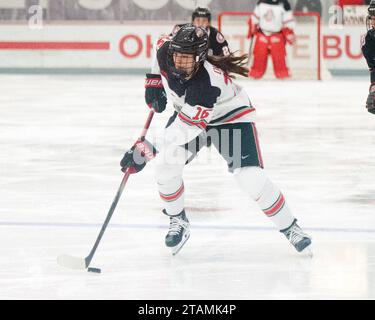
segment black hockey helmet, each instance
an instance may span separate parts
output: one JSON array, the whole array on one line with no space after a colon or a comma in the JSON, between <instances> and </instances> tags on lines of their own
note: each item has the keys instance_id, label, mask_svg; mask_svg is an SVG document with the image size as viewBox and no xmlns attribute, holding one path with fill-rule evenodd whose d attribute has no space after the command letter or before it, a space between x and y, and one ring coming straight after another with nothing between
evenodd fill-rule
<instances>
[{"instance_id":1,"label":"black hockey helmet","mask_svg":"<svg viewBox=\"0 0 375 320\"><path fill-rule=\"evenodd\" d=\"M195 18L200 17L207 18L209 23L211 22L211 13L209 9L208 8L204 8L198 7L193 11L192 16L192 22L193 22Z\"/></svg>"},{"instance_id":2,"label":"black hockey helmet","mask_svg":"<svg viewBox=\"0 0 375 320\"><path fill-rule=\"evenodd\" d=\"M368 14L366 20L367 30L375 29L374 28L372 22L372 17L375 17L375 0L371 0L370 4L368 8Z\"/></svg>"},{"instance_id":3,"label":"black hockey helmet","mask_svg":"<svg viewBox=\"0 0 375 320\"><path fill-rule=\"evenodd\" d=\"M282 4L283 6L286 11L290 11L291 10L291 6L288 0L260 0L262 1L258 1L258 3L264 3L272 5L278 5ZM311 1L309 2L314 2L315 1ZM306 1L308 2L310 1Z\"/></svg>"},{"instance_id":4,"label":"black hockey helmet","mask_svg":"<svg viewBox=\"0 0 375 320\"><path fill-rule=\"evenodd\" d=\"M189 23L184 25L179 29L170 42L168 50L168 60L167 64L169 69L173 76L183 81L189 80L197 71L207 58L208 50L208 34L203 28L193 26L195 25ZM178 68L176 66L174 58L176 53L184 54L193 56L193 58L186 62L188 65Z\"/></svg>"}]
</instances>

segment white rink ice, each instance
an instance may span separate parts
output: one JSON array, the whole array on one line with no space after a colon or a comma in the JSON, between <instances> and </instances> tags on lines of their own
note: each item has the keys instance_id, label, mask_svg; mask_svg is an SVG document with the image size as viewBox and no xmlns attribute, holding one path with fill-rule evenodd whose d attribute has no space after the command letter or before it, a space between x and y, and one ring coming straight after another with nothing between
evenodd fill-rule
<instances>
[{"instance_id":1,"label":"white rink ice","mask_svg":"<svg viewBox=\"0 0 375 320\"><path fill-rule=\"evenodd\" d=\"M56 257L63 253L84 257L91 247L122 178L119 162L125 150L137 136L147 116L142 76L42 76L0 75L0 299L319 299L375 299L375 118L364 109L369 83L368 78L354 78L317 82L274 81L258 82L241 81L258 111L258 127L262 151L267 172L281 188L300 223L313 237L314 258L298 254L257 207L240 192L214 148L210 151L205 150L185 169L186 205L192 228L190 239L177 257L173 257L163 244L169 220L161 212L162 208L153 178L153 163L149 164L144 171L131 178L91 266L103 268L101 275L65 269L57 265ZM165 124L168 114L156 115L149 137Z\"/></svg>"}]
</instances>

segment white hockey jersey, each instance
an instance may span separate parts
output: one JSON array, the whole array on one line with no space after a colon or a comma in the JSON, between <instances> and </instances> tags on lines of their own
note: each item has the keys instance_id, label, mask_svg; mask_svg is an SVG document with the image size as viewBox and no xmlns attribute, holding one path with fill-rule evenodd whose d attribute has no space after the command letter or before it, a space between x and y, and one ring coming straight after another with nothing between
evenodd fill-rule
<instances>
[{"instance_id":1,"label":"white hockey jersey","mask_svg":"<svg viewBox=\"0 0 375 320\"><path fill-rule=\"evenodd\" d=\"M218 68L206 61L191 80L186 82L182 82L172 76L168 70L167 64L169 41L168 37L158 40L156 56L153 63L152 74L161 74L163 85L167 93L168 99L172 101L178 115L174 121L173 126L176 130L180 130L184 137L183 141L179 139L179 144L185 143L192 140L209 126L240 122L255 122L255 108L252 107L248 95L242 87L233 82L231 78Z\"/></svg>"},{"instance_id":2,"label":"white hockey jersey","mask_svg":"<svg viewBox=\"0 0 375 320\"><path fill-rule=\"evenodd\" d=\"M262 31L267 35L271 35L273 33L278 33L284 28L294 29L295 24L292 11L289 2L286 0L262 0L264 1L259 1L255 8L252 22L255 26L257 24Z\"/></svg>"}]
</instances>

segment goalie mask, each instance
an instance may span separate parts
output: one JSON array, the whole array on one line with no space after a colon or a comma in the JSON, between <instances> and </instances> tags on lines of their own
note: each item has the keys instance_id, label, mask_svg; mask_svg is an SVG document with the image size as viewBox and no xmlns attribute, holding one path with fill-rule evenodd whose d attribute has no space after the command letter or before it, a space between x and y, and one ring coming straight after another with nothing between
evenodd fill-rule
<instances>
[{"instance_id":1,"label":"goalie mask","mask_svg":"<svg viewBox=\"0 0 375 320\"><path fill-rule=\"evenodd\" d=\"M375 29L375 0L371 0L370 5L368 9L368 14L366 19L367 31Z\"/></svg>"},{"instance_id":2,"label":"goalie mask","mask_svg":"<svg viewBox=\"0 0 375 320\"><path fill-rule=\"evenodd\" d=\"M208 36L206 31L202 28L193 26L192 24L186 24L181 27L170 42L168 50L168 59L167 63L169 70L174 77L182 81L187 81L192 78L207 58L208 46Z\"/></svg>"}]
</instances>

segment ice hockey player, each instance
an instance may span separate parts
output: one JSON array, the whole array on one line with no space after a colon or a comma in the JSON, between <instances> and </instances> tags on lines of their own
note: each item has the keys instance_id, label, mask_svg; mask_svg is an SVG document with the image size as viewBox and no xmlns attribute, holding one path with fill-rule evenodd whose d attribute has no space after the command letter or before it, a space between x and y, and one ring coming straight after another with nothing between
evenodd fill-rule
<instances>
[{"instance_id":1,"label":"ice hockey player","mask_svg":"<svg viewBox=\"0 0 375 320\"><path fill-rule=\"evenodd\" d=\"M367 110L371 113L375 114L375 0L372 0L368 9L368 15L366 20L367 28L367 33L364 40L362 47L362 51L367 62L368 66L370 70L371 79L371 83L367 100L366 105Z\"/></svg>"},{"instance_id":2,"label":"ice hockey player","mask_svg":"<svg viewBox=\"0 0 375 320\"><path fill-rule=\"evenodd\" d=\"M212 18L210 10L207 8L198 7L192 12L191 23L196 27L200 27L205 29L208 35L209 39L209 43L208 54L218 56L226 56L230 54L228 43L225 39L221 32L220 32L215 28L211 25L211 18ZM178 31L184 24L177 24L174 28L170 36L174 36ZM212 143L210 137L206 138L206 143L207 147L211 147ZM188 159L187 163L191 161L193 159Z\"/></svg>"},{"instance_id":3,"label":"ice hockey player","mask_svg":"<svg viewBox=\"0 0 375 320\"><path fill-rule=\"evenodd\" d=\"M172 253L176 254L188 239L190 234L189 222L184 207L185 190L182 176L186 161L190 157L197 154L204 144L195 145L196 137L210 135L213 144L226 162L229 170L243 191L256 202L263 211L299 252L310 246L311 238L301 230L290 210L281 191L268 177L264 170L255 123L255 109L251 104L246 92L231 79L236 74L246 76L249 70L245 67L247 56L236 56L232 54L218 57L208 55L208 35L204 29L190 24L181 27L173 38L166 37L158 42L157 55L152 68L152 74L147 74L145 96L146 103L159 113L164 111L167 103L166 90L176 109L166 126L162 141L159 145L159 153L155 161L157 186L164 208L163 212L170 218L170 228L165 240L166 246L172 248ZM121 162L122 169L129 167L141 170L143 166L129 160L128 151Z\"/></svg>"},{"instance_id":4,"label":"ice hockey player","mask_svg":"<svg viewBox=\"0 0 375 320\"><path fill-rule=\"evenodd\" d=\"M290 4L287 0L259 0L256 6L252 17L249 21L249 31L248 38L255 37L255 43L253 53L253 64L250 71L249 76L256 79L262 78L267 68L268 57L270 54L272 58L274 71L276 78L281 79L290 77L290 73L286 61L286 44L295 44L294 24L295 24Z\"/></svg>"},{"instance_id":5,"label":"ice hockey player","mask_svg":"<svg viewBox=\"0 0 375 320\"><path fill-rule=\"evenodd\" d=\"M223 55L229 55L230 52L228 44L222 33L215 28L211 25L211 11L207 8L197 7L192 14L192 24L197 27L202 27L207 31L209 38L209 48L208 55L214 55L218 56ZM171 35L174 36L177 32L184 24L177 24L174 28Z\"/></svg>"}]
</instances>

